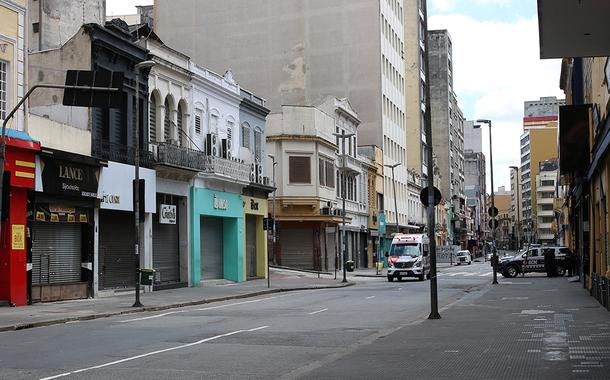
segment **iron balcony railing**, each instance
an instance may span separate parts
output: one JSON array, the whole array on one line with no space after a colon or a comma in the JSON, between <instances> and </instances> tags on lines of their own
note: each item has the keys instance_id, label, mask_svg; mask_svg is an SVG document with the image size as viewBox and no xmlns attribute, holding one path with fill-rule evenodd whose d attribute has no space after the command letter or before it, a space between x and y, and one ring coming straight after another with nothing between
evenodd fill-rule
<instances>
[{"instance_id":1,"label":"iron balcony railing","mask_svg":"<svg viewBox=\"0 0 610 380\"><path fill-rule=\"evenodd\" d=\"M158 143L155 152L155 162L159 164L182 168L189 170L197 171L209 175L213 175L242 182L249 182L251 169L250 166L239 161L213 156L209 156L201 151L178 146L170 143Z\"/></svg>"},{"instance_id":2,"label":"iron balcony railing","mask_svg":"<svg viewBox=\"0 0 610 380\"><path fill-rule=\"evenodd\" d=\"M93 145L93 156L105 160L118 162L133 165L135 156L135 151L134 147L116 143L105 140L96 140ZM140 165L143 167L152 167L153 161L152 153L146 150L140 149L139 155L140 157Z\"/></svg>"}]
</instances>

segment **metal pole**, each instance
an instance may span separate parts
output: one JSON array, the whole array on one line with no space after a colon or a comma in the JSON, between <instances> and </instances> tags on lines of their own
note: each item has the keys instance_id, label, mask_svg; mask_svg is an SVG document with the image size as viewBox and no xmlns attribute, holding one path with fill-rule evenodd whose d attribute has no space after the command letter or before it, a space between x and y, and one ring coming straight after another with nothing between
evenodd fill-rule
<instances>
[{"instance_id":1,"label":"metal pole","mask_svg":"<svg viewBox=\"0 0 610 380\"><path fill-rule=\"evenodd\" d=\"M275 207L276 199L276 193L277 189L276 180L275 168L277 163L274 156L270 156L272 159L272 172L274 188L273 194L272 211L272 258L275 264L276 237ZM268 288L270 288L270 278L269 261L269 257L267 260L267 280Z\"/></svg>"},{"instance_id":2,"label":"metal pole","mask_svg":"<svg viewBox=\"0 0 610 380\"><path fill-rule=\"evenodd\" d=\"M430 281L431 311L428 319L441 319L438 309L438 295L436 265L435 215L434 194L434 165L432 143L432 127L431 114L430 87L428 84L425 88L425 128L426 142L428 146L427 157L427 177L428 196L427 217L429 244L430 266ZM422 5L424 17L424 43L425 57L424 62L426 79L430 80L428 45L427 0L422 0Z\"/></svg>"},{"instance_id":3,"label":"metal pole","mask_svg":"<svg viewBox=\"0 0 610 380\"><path fill-rule=\"evenodd\" d=\"M492 137L492 121L488 119L489 133L490 155L490 164L491 186L491 206L494 211L495 209L495 199L493 165L493 160ZM493 271L493 280L492 284L498 284L497 277L497 267L498 259L496 245L496 226L495 222L492 222L492 255L493 259L492 263ZM496 216L492 216L492 220L496 221Z\"/></svg>"},{"instance_id":4,"label":"metal pole","mask_svg":"<svg viewBox=\"0 0 610 380\"><path fill-rule=\"evenodd\" d=\"M140 119L139 108L139 68L136 66L135 73L135 110L136 114L135 121L135 141L134 164L135 171L134 190L134 212L135 234L134 248L135 254L135 263L136 267L135 276L135 301L132 307L141 307L143 306L140 301L140 286L139 282L140 268L140 223L139 206L140 202L139 185L139 167L140 163L139 150L139 123Z\"/></svg>"},{"instance_id":5,"label":"metal pole","mask_svg":"<svg viewBox=\"0 0 610 380\"><path fill-rule=\"evenodd\" d=\"M400 231L399 230L399 223L397 207L397 197L395 185L394 169L399 164L396 164L391 167L392 173L393 189L394 197L395 213L396 231L397 235Z\"/></svg>"},{"instance_id":6,"label":"metal pole","mask_svg":"<svg viewBox=\"0 0 610 380\"><path fill-rule=\"evenodd\" d=\"M342 130L342 160L343 158L342 166L343 180L341 185L342 191L342 234L343 246L341 251L342 253L342 261L343 271L342 269L343 277L342 282L345 283L347 282L346 275L346 259L347 239L347 235L345 230L346 220L346 189L347 179L345 174L346 170L345 140L345 130Z\"/></svg>"}]
</instances>

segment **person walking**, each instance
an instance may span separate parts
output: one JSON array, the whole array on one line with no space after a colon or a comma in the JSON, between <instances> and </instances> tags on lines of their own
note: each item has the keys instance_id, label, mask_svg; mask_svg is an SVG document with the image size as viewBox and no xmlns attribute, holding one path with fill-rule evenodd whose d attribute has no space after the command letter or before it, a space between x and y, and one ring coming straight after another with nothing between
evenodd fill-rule
<instances>
[{"instance_id":1,"label":"person walking","mask_svg":"<svg viewBox=\"0 0 610 380\"><path fill-rule=\"evenodd\" d=\"M545 272L546 270L547 277L554 277L555 265L554 260L555 258L554 253L552 249L545 249L543 254L544 258Z\"/></svg>"}]
</instances>

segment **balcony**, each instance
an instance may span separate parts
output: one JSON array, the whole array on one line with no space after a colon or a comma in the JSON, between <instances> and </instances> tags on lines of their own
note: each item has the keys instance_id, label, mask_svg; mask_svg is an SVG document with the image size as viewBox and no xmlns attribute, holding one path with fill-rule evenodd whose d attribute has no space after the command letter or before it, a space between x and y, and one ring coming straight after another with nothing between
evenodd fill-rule
<instances>
[{"instance_id":1,"label":"balcony","mask_svg":"<svg viewBox=\"0 0 610 380\"><path fill-rule=\"evenodd\" d=\"M248 184L250 183L250 166L241 162L213 156L204 156L203 167L201 173L206 176L216 177L219 179L227 179L232 181L236 181Z\"/></svg>"},{"instance_id":2,"label":"balcony","mask_svg":"<svg viewBox=\"0 0 610 380\"><path fill-rule=\"evenodd\" d=\"M160 165L196 172L203 170L205 162L205 156L203 152L181 147L167 143L159 143L153 147L154 157L156 166Z\"/></svg>"},{"instance_id":3,"label":"balcony","mask_svg":"<svg viewBox=\"0 0 610 380\"><path fill-rule=\"evenodd\" d=\"M130 165L134 165L135 150L134 147L115 143L105 140L98 140L93 142L92 151L92 155L97 158L104 160L113 161ZM139 153L140 166L148 168L151 168L153 164L153 157L151 152L141 149Z\"/></svg>"},{"instance_id":4,"label":"balcony","mask_svg":"<svg viewBox=\"0 0 610 380\"><path fill-rule=\"evenodd\" d=\"M547 216L554 216L554 211L552 210L543 210L539 209L536 214L540 217Z\"/></svg>"}]
</instances>

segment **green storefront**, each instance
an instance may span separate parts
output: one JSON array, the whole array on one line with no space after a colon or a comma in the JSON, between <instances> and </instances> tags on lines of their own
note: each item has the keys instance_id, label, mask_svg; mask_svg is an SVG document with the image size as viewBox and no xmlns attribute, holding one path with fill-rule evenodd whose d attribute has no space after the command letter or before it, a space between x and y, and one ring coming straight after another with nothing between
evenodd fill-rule
<instances>
[{"instance_id":1,"label":"green storefront","mask_svg":"<svg viewBox=\"0 0 610 380\"><path fill-rule=\"evenodd\" d=\"M212 190L195 187L191 187L191 261L190 270L192 287L198 287L201 280L224 279L240 282L245 280L244 259L244 217L242 196L238 194Z\"/></svg>"}]
</instances>

